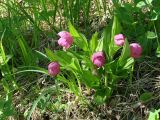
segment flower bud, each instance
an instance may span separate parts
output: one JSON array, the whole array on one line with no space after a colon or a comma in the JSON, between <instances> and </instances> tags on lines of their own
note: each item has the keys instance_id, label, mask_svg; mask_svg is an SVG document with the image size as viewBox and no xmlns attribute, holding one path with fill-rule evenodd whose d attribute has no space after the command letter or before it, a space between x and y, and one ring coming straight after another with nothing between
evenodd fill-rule
<instances>
[{"instance_id":1,"label":"flower bud","mask_svg":"<svg viewBox=\"0 0 160 120\"><path fill-rule=\"evenodd\" d=\"M57 76L55 75L59 74L60 70L60 66L58 62L51 62L48 66L48 73L52 76Z\"/></svg>"},{"instance_id":2,"label":"flower bud","mask_svg":"<svg viewBox=\"0 0 160 120\"><path fill-rule=\"evenodd\" d=\"M98 67L102 67L105 63L105 56L103 52L101 51L99 52L97 52L92 55L92 60L93 64L97 66Z\"/></svg>"},{"instance_id":3,"label":"flower bud","mask_svg":"<svg viewBox=\"0 0 160 120\"><path fill-rule=\"evenodd\" d=\"M125 36L122 34L118 34L114 36L114 41L117 46L123 46L125 42Z\"/></svg>"},{"instance_id":4,"label":"flower bud","mask_svg":"<svg viewBox=\"0 0 160 120\"><path fill-rule=\"evenodd\" d=\"M130 49L131 57L136 58L140 58L141 56L142 51L142 47L137 43L134 43L130 44Z\"/></svg>"},{"instance_id":5,"label":"flower bud","mask_svg":"<svg viewBox=\"0 0 160 120\"><path fill-rule=\"evenodd\" d=\"M58 34L60 37L59 41L58 39L58 44L66 49L70 48L71 44L72 46L73 40L73 39L69 32L63 31L59 32Z\"/></svg>"}]
</instances>

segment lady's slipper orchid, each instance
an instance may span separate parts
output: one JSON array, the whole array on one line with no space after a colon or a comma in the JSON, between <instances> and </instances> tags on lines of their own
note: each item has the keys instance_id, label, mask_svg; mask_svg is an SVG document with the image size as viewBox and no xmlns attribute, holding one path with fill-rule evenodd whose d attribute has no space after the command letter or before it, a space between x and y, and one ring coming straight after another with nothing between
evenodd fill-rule
<instances>
[{"instance_id":1,"label":"lady's slipper orchid","mask_svg":"<svg viewBox=\"0 0 160 120\"><path fill-rule=\"evenodd\" d=\"M125 42L125 36L122 34L118 34L114 36L114 41L117 46L123 46Z\"/></svg>"},{"instance_id":2,"label":"lady's slipper orchid","mask_svg":"<svg viewBox=\"0 0 160 120\"><path fill-rule=\"evenodd\" d=\"M60 66L58 62L51 62L48 66L48 73L52 76L57 76L55 75L59 74L60 70Z\"/></svg>"},{"instance_id":3,"label":"lady's slipper orchid","mask_svg":"<svg viewBox=\"0 0 160 120\"><path fill-rule=\"evenodd\" d=\"M58 39L58 44L66 49L70 48L71 44L72 46L73 40L73 39L69 32L63 31L59 32L58 34L60 37L59 41Z\"/></svg>"},{"instance_id":4,"label":"lady's slipper orchid","mask_svg":"<svg viewBox=\"0 0 160 120\"><path fill-rule=\"evenodd\" d=\"M140 58L141 56L142 51L142 47L137 43L134 43L130 44L130 49L131 57L136 58Z\"/></svg>"},{"instance_id":5,"label":"lady's slipper orchid","mask_svg":"<svg viewBox=\"0 0 160 120\"><path fill-rule=\"evenodd\" d=\"M97 52L92 55L92 60L93 64L97 66L98 67L102 67L105 63L105 56L103 52L101 51Z\"/></svg>"}]
</instances>

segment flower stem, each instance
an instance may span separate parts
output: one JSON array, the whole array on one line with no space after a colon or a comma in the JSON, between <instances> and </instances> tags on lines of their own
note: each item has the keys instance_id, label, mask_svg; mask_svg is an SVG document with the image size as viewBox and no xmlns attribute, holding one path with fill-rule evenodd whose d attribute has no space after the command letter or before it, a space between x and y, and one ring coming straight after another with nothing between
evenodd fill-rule
<instances>
[{"instance_id":1,"label":"flower stem","mask_svg":"<svg viewBox=\"0 0 160 120\"><path fill-rule=\"evenodd\" d=\"M82 90L80 80L78 78L78 84L80 92L80 96L82 96Z\"/></svg>"},{"instance_id":2,"label":"flower stem","mask_svg":"<svg viewBox=\"0 0 160 120\"><path fill-rule=\"evenodd\" d=\"M131 85L132 83L133 74L134 68L134 63L136 62L134 62L131 69L130 74L129 84Z\"/></svg>"}]
</instances>

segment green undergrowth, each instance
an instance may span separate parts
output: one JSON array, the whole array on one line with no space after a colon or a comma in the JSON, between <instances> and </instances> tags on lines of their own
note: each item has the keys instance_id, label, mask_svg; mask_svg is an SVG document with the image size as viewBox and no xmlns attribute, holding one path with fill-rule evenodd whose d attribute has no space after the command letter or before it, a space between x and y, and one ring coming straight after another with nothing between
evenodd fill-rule
<instances>
[{"instance_id":1,"label":"green undergrowth","mask_svg":"<svg viewBox=\"0 0 160 120\"><path fill-rule=\"evenodd\" d=\"M35 0L0 0L0 68L1 72L0 77L0 119L4 120L9 119L19 120L22 119L31 119L35 120L52 119L119 119L126 120L135 119L139 120L142 119L157 120L159 119L160 97L159 95L160 91L159 71L160 66L159 62L160 50L160 0L134 0L126 2L115 0L111 3L105 0ZM89 100L87 102L81 98L76 97L68 86L62 82L56 80L56 78L48 76L47 66L50 61L45 53L46 48L52 51L61 50L57 43L58 38L57 33L62 30L69 31L68 24L69 20L79 33L83 33L88 41L95 38L101 38L104 31L107 28L111 29L113 26L126 36L129 43L136 42L140 43L143 48L142 58L136 60L130 75L116 83L117 88L114 91L107 103L98 105L93 101L95 93L95 89L90 89L90 93L83 83L82 85L82 95ZM81 45L77 43L74 49L78 52L82 50L76 47ZM120 55L121 48L113 58ZM118 22L114 23L115 17ZM100 97L100 101L104 101ZM110 35L109 31L106 32ZM119 28L116 26L122 26ZM112 33L117 31L112 31Z\"/></svg>"}]
</instances>

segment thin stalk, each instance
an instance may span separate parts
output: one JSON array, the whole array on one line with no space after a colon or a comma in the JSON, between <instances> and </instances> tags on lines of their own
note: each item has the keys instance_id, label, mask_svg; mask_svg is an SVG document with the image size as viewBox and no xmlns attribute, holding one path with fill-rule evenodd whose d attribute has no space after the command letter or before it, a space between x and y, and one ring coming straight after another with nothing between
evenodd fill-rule
<instances>
[{"instance_id":1,"label":"thin stalk","mask_svg":"<svg viewBox=\"0 0 160 120\"><path fill-rule=\"evenodd\" d=\"M86 86L88 96L89 94L90 96L91 92L90 88Z\"/></svg>"},{"instance_id":2,"label":"thin stalk","mask_svg":"<svg viewBox=\"0 0 160 120\"><path fill-rule=\"evenodd\" d=\"M76 74L75 72L74 74L77 80L78 84L79 92L80 92L80 96L82 96L82 91L81 84L80 80Z\"/></svg>"},{"instance_id":3,"label":"thin stalk","mask_svg":"<svg viewBox=\"0 0 160 120\"><path fill-rule=\"evenodd\" d=\"M56 0L56 2L53 0L53 4L54 4L54 13L53 13L53 27L55 22L55 19L56 19L56 14L58 10L58 0ZM53 28L54 28L54 27Z\"/></svg>"},{"instance_id":4,"label":"thin stalk","mask_svg":"<svg viewBox=\"0 0 160 120\"><path fill-rule=\"evenodd\" d=\"M85 12L85 28L88 36L89 28L88 30L89 26L88 28L87 25L89 21L89 16L90 10L91 0L88 0L88 2L85 9L86 9Z\"/></svg>"},{"instance_id":5,"label":"thin stalk","mask_svg":"<svg viewBox=\"0 0 160 120\"><path fill-rule=\"evenodd\" d=\"M105 87L109 86L108 85L107 74L105 76Z\"/></svg>"},{"instance_id":6,"label":"thin stalk","mask_svg":"<svg viewBox=\"0 0 160 120\"><path fill-rule=\"evenodd\" d=\"M81 83L79 79L77 80L78 82L78 84L80 92L80 96L82 96L82 92Z\"/></svg>"},{"instance_id":7,"label":"thin stalk","mask_svg":"<svg viewBox=\"0 0 160 120\"><path fill-rule=\"evenodd\" d=\"M106 11L107 7L106 4L106 0L102 0L103 8L105 15L106 17Z\"/></svg>"},{"instance_id":8,"label":"thin stalk","mask_svg":"<svg viewBox=\"0 0 160 120\"><path fill-rule=\"evenodd\" d=\"M153 20L154 29L157 37L157 42L159 47L160 46L159 39L159 35L158 37L157 30L155 24L155 22Z\"/></svg>"},{"instance_id":9,"label":"thin stalk","mask_svg":"<svg viewBox=\"0 0 160 120\"><path fill-rule=\"evenodd\" d=\"M134 62L131 69L130 74L129 84L131 85L132 83L133 74L134 68L134 63L136 62Z\"/></svg>"},{"instance_id":10,"label":"thin stalk","mask_svg":"<svg viewBox=\"0 0 160 120\"><path fill-rule=\"evenodd\" d=\"M98 13L99 13L99 16L101 16L101 13L99 3L97 0L95 0Z\"/></svg>"}]
</instances>

